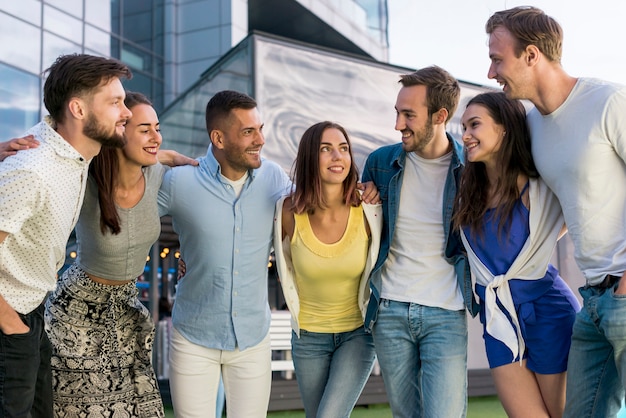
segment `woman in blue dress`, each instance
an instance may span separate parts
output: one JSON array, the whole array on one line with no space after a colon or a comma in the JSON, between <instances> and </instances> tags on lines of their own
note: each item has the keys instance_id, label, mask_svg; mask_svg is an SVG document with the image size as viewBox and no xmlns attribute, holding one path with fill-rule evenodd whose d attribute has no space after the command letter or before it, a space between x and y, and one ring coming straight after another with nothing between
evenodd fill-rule
<instances>
[{"instance_id":1,"label":"woman in blue dress","mask_svg":"<svg viewBox=\"0 0 626 418\"><path fill-rule=\"evenodd\" d=\"M525 119L525 110L521 102L507 99L504 93L483 93L470 100L462 118L467 165L462 176L456 203L455 223L461 230L481 307L480 316L488 361L500 400L509 416L561 417L564 409L567 361L575 315L580 306L572 291L559 275L557 269L549 263L558 239L565 231L563 218L558 200L539 177L531 156L530 139Z\"/></svg>"}]
</instances>

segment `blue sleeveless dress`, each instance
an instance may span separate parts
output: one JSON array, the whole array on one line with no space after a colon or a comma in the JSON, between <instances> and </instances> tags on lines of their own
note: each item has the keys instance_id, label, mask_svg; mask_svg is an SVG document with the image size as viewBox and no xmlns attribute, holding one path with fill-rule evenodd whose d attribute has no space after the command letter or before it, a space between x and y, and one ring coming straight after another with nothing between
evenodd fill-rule
<instances>
[{"instance_id":1,"label":"blue sleeveless dress","mask_svg":"<svg viewBox=\"0 0 626 418\"><path fill-rule=\"evenodd\" d=\"M576 313L580 308L579 302L569 287L558 274L558 270L550 264L544 277L535 281L510 279L509 284L520 326L522 335L526 343L526 349L523 358L527 359L527 368L537 373L550 374L565 372L567 368L567 361L571 340L572 328ZM493 275L505 274L520 252L530 234L529 225L529 211L520 198L516 203L511 218L506 221L500 232L498 231L499 219L495 216L496 209L489 209L484 218L481 234L473 234L468 227L462 228L474 252ZM480 300L480 319L483 326L483 336L490 368L502 366L518 360L507 346L487 333L485 326L485 287L476 283L475 290ZM525 193L528 187L528 182L521 194ZM497 299L497 304L502 308L501 302Z\"/></svg>"}]
</instances>

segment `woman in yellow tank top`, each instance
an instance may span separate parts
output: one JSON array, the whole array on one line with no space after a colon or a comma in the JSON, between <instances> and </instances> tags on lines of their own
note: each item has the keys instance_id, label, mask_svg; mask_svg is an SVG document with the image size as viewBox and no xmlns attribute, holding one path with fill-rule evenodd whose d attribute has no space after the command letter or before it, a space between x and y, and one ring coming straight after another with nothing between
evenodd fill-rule
<instances>
[{"instance_id":1,"label":"woman in yellow tank top","mask_svg":"<svg viewBox=\"0 0 626 418\"><path fill-rule=\"evenodd\" d=\"M358 170L352 163L352 152L349 138L343 127L331 122L321 122L308 128L301 139L292 175L294 192L278 202L274 233L278 271L286 301L292 315L292 349L297 381L307 417L348 418L369 376L375 359L373 342L370 334L366 334L363 325L363 317L369 296L369 274L377 257L382 221L381 205L369 205L361 202L357 189Z\"/></svg>"}]
</instances>

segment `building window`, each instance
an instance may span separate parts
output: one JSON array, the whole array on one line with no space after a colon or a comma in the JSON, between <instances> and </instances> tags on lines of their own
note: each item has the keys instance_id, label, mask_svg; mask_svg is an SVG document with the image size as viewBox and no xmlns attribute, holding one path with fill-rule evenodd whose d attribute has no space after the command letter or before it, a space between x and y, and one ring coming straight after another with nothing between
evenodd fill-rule
<instances>
[{"instance_id":1,"label":"building window","mask_svg":"<svg viewBox=\"0 0 626 418\"><path fill-rule=\"evenodd\" d=\"M40 119L40 103L39 99L40 95L39 90L40 81L39 77L5 65L0 62L0 97L2 97L2 106L0 106L0 131L5 139L14 138L22 135L28 129L37 123Z\"/></svg>"}]
</instances>

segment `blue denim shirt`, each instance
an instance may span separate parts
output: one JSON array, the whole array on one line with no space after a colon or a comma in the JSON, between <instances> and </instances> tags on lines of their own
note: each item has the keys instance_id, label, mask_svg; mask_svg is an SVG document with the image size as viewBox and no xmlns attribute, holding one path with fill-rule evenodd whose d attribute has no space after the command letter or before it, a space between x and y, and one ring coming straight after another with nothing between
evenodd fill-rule
<instances>
[{"instance_id":1,"label":"blue denim shirt","mask_svg":"<svg viewBox=\"0 0 626 418\"><path fill-rule=\"evenodd\" d=\"M371 274L371 296L365 320L366 329L370 330L376 320L380 301L380 291L382 287L382 281L380 271L388 256L391 242L394 234L400 199L403 172L407 153L402 149L402 144L398 143L393 145L385 146L371 153L367 159L362 178L362 182L373 181L377 187L383 204L383 228L379 253L377 262ZM444 233L446 238L444 257L448 263L454 266L459 286L461 290L466 308L474 317L478 311L478 306L474 298L471 285L470 271L465 251L461 241L459 231L453 228L452 219L454 202L463 166L462 145L456 141L448 134L448 139L452 145L452 157L444 189L444 200L442 204Z\"/></svg>"},{"instance_id":2,"label":"blue denim shirt","mask_svg":"<svg viewBox=\"0 0 626 418\"><path fill-rule=\"evenodd\" d=\"M178 283L172 317L173 326L189 341L208 348L231 351L237 348L243 350L261 342L269 330L270 320L267 285L268 273L268 260L272 243L273 220L276 201L290 190L290 182L282 167L265 159L260 168L252 170L238 198L230 185L221 178L219 165L210 147L206 157L199 159L199 167L187 166L176 167L166 172L159 194L159 215L171 214L174 229L179 235L182 254L187 266L185 277Z\"/></svg>"}]
</instances>

